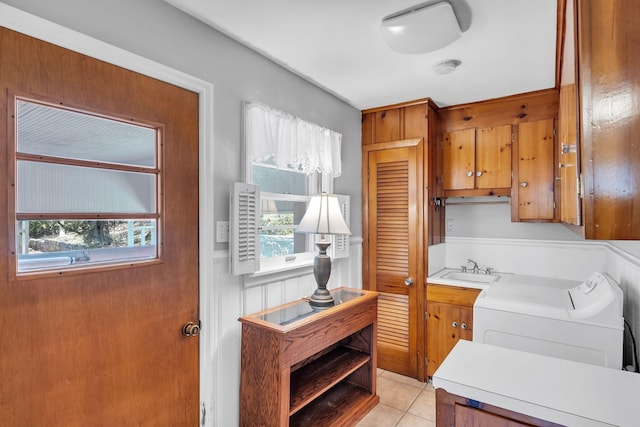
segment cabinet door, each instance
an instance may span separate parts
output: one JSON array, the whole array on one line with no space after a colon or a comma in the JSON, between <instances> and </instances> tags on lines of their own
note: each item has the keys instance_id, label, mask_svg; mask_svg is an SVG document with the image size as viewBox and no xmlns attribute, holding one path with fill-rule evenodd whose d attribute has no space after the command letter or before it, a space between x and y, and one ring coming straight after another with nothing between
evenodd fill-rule
<instances>
[{"instance_id":1,"label":"cabinet door","mask_svg":"<svg viewBox=\"0 0 640 427\"><path fill-rule=\"evenodd\" d=\"M566 20L563 44L563 56L560 83L558 118L558 138L556 152L559 156L560 178L559 192L560 210L560 220L564 223L576 225L581 225L581 202L579 192L579 173L580 175L577 113L578 101L576 90L575 17L575 5L573 0L566 0Z\"/></svg>"},{"instance_id":2,"label":"cabinet door","mask_svg":"<svg viewBox=\"0 0 640 427\"><path fill-rule=\"evenodd\" d=\"M458 330L459 339L462 339L472 341L473 335L473 307L464 307L458 306L454 312L456 320L457 318L459 331Z\"/></svg>"},{"instance_id":3,"label":"cabinet door","mask_svg":"<svg viewBox=\"0 0 640 427\"><path fill-rule=\"evenodd\" d=\"M578 21L579 39L580 128L582 167L584 178L584 213L585 237L591 239L614 240L640 240L640 153L638 136L640 132L640 72L640 57L638 50L640 35L640 9L637 1L579 1L578 6L580 17Z\"/></svg>"},{"instance_id":4,"label":"cabinet door","mask_svg":"<svg viewBox=\"0 0 640 427\"><path fill-rule=\"evenodd\" d=\"M427 358L427 375L432 376L458 340L457 332L451 326L453 319L453 315L452 311L454 306L450 304L431 302L427 301L427 346L426 350Z\"/></svg>"},{"instance_id":5,"label":"cabinet door","mask_svg":"<svg viewBox=\"0 0 640 427\"><path fill-rule=\"evenodd\" d=\"M453 348L459 339L472 340L473 308L444 303L427 301L427 347L426 351L427 357L427 375L431 377Z\"/></svg>"},{"instance_id":6,"label":"cabinet door","mask_svg":"<svg viewBox=\"0 0 640 427\"><path fill-rule=\"evenodd\" d=\"M402 138L400 134L401 124L401 108L388 109L390 110L379 111L374 113L374 143L396 141Z\"/></svg>"},{"instance_id":7,"label":"cabinet door","mask_svg":"<svg viewBox=\"0 0 640 427\"><path fill-rule=\"evenodd\" d=\"M444 190L475 189L475 148L476 130L473 128L464 130L449 132L445 133L443 137L443 184Z\"/></svg>"},{"instance_id":8,"label":"cabinet door","mask_svg":"<svg viewBox=\"0 0 640 427\"><path fill-rule=\"evenodd\" d=\"M478 129L477 133L476 152L475 184L478 189L511 188L511 148L512 134L511 125L504 125L488 128Z\"/></svg>"},{"instance_id":9,"label":"cabinet door","mask_svg":"<svg viewBox=\"0 0 640 427\"><path fill-rule=\"evenodd\" d=\"M560 220L564 223L576 225L580 225L580 205L578 179L579 174L576 111L577 113L575 84L561 86L560 90L559 115L558 125L559 129L559 146L556 151L559 155L560 193L559 197L560 201Z\"/></svg>"},{"instance_id":10,"label":"cabinet door","mask_svg":"<svg viewBox=\"0 0 640 427\"><path fill-rule=\"evenodd\" d=\"M518 183L517 187L518 195L517 216L515 220L553 221L554 217L554 158L553 154L554 142L554 123L552 119L521 123L518 132Z\"/></svg>"}]
</instances>

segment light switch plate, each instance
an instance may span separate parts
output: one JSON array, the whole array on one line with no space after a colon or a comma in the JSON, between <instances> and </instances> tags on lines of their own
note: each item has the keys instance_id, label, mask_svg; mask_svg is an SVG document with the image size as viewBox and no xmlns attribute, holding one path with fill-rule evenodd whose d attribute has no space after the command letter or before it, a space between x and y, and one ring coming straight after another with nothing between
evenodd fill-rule
<instances>
[{"instance_id":1,"label":"light switch plate","mask_svg":"<svg viewBox=\"0 0 640 427\"><path fill-rule=\"evenodd\" d=\"M229 222L227 221L217 221L216 224L216 242L218 243L229 242Z\"/></svg>"}]
</instances>

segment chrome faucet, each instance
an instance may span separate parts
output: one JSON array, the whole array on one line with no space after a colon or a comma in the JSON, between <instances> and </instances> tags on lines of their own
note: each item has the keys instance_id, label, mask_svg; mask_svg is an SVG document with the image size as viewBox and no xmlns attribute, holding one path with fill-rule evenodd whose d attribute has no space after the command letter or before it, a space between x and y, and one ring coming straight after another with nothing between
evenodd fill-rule
<instances>
[{"instance_id":1,"label":"chrome faucet","mask_svg":"<svg viewBox=\"0 0 640 427\"><path fill-rule=\"evenodd\" d=\"M468 259L467 262L473 264L473 267L472 272L476 274L478 274L480 271L479 267L477 263L471 259Z\"/></svg>"}]
</instances>

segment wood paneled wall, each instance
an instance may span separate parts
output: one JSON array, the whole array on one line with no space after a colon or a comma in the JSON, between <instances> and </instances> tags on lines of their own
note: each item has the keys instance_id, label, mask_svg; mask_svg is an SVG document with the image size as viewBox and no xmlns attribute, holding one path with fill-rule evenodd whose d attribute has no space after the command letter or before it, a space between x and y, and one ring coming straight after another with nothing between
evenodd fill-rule
<instances>
[{"instance_id":1,"label":"wood paneled wall","mask_svg":"<svg viewBox=\"0 0 640 427\"><path fill-rule=\"evenodd\" d=\"M441 133L471 128L484 128L507 124L516 125L524 122L555 118L558 112L559 92L555 89L549 89L540 91L466 104L457 105L440 109L439 129Z\"/></svg>"}]
</instances>

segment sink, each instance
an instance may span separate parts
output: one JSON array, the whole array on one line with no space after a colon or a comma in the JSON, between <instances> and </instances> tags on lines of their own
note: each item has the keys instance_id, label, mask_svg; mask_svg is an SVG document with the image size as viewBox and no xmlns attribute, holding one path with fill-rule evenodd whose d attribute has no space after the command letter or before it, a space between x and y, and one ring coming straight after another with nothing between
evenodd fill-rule
<instances>
[{"instance_id":1,"label":"sink","mask_svg":"<svg viewBox=\"0 0 640 427\"><path fill-rule=\"evenodd\" d=\"M474 273L470 273L458 271L451 271L442 276L443 279L447 279L460 281L480 283L491 283L497 281L500 277L500 276L492 274Z\"/></svg>"}]
</instances>

